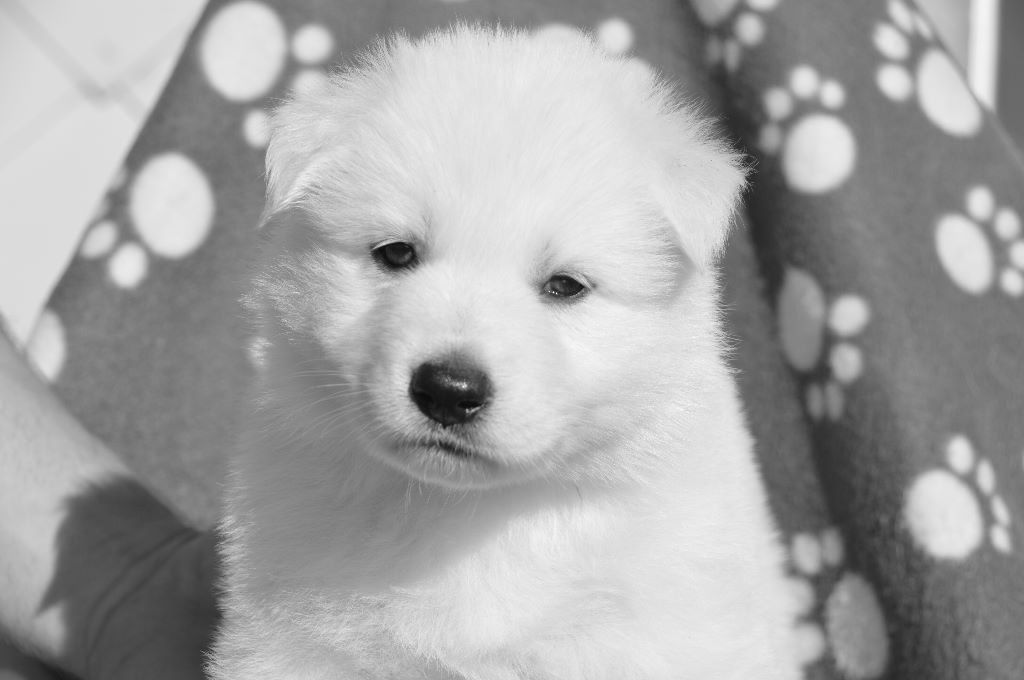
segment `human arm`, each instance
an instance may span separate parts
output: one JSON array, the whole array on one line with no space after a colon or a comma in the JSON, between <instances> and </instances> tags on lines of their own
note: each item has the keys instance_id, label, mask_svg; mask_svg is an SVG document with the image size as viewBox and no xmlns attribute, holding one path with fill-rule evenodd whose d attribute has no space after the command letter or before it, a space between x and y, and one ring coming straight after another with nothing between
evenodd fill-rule
<instances>
[{"instance_id":1,"label":"human arm","mask_svg":"<svg viewBox=\"0 0 1024 680\"><path fill-rule=\"evenodd\" d=\"M187 527L140 485L120 459L101 442L87 432L66 410L23 361L11 342L0 333L0 614L0 632L31 653L86 680L130 678L201 678L202 653L216 617L212 586L215 568L212 538Z\"/></svg>"}]
</instances>

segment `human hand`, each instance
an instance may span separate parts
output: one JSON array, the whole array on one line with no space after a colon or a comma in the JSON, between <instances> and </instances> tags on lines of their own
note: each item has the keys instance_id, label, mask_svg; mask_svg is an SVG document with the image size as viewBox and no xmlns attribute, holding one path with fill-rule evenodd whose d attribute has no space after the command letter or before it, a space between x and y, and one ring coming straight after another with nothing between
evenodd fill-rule
<instances>
[{"instance_id":1,"label":"human hand","mask_svg":"<svg viewBox=\"0 0 1024 680\"><path fill-rule=\"evenodd\" d=\"M60 614L66 631L62 654L54 661L83 680L201 680L204 656L218 617L214 593L218 569L214 534L187 528L134 479L122 479L91 487L68 503L65 519L57 535L56 570L44 598L43 606Z\"/></svg>"},{"instance_id":2,"label":"human hand","mask_svg":"<svg viewBox=\"0 0 1024 680\"><path fill-rule=\"evenodd\" d=\"M203 653L218 617L213 593L217 563L213 536L190 529L136 479L130 469L105 444L83 428L27 366L13 345L0 334L0 504L0 641L6 638L53 666L85 680L189 680L202 678ZM9 671L30 679L45 677L45 668L0 648L0 679Z\"/></svg>"},{"instance_id":3,"label":"human hand","mask_svg":"<svg viewBox=\"0 0 1024 680\"><path fill-rule=\"evenodd\" d=\"M132 572L121 575L118 587L108 591L110 604L97 604L95 620L84 624L82 631L70 631L69 637L89 642L77 646L77 655L64 657L62 665L81 673L81 680L113 680L142 678L188 680L203 678L202 655L216 620L213 592L215 566L212 534L188 534L153 553L151 560L139 562ZM0 641L0 680L68 680L66 676Z\"/></svg>"},{"instance_id":4,"label":"human hand","mask_svg":"<svg viewBox=\"0 0 1024 680\"><path fill-rule=\"evenodd\" d=\"M89 625L95 637L85 659L83 680L185 680L202 680L204 656L218 618L214 595L216 560L213 534L186 532L135 565L132 572L125 574L96 611L96 617Z\"/></svg>"}]
</instances>

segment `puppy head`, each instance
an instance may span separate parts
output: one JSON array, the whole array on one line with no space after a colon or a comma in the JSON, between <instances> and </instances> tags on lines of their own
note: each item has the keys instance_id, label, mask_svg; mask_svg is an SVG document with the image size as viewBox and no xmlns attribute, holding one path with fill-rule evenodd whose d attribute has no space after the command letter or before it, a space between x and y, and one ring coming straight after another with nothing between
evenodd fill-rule
<instances>
[{"instance_id":1,"label":"puppy head","mask_svg":"<svg viewBox=\"0 0 1024 680\"><path fill-rule=\"evenodd\" d=\"M277 111L268 156L267 255L252 298L268 338L268 381L301 437L336 440L337 456L362 450L420 480L456 488L487 487L541 477L574 480L590 475L616 479L641 465L625 446L665 404L687 390L717 353L711 260L722 246L743 176L736 157L644 67L603 54L588 38L554 41L511 32L463 26L413 42L401 36L378 44L357 65L337 75L320 90L300 95Z\"/></svg>"}]
</instances>

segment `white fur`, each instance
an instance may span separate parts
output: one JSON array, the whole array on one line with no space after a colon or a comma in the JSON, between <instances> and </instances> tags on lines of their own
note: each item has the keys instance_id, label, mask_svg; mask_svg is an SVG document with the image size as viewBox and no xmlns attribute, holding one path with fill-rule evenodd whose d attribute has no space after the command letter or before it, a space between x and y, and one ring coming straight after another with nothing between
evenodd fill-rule
<instances>
[{"instance_id":1,"label":"white fur","mask_svg":"<svg viewBox=\"0 0 1024 680\"><path fill-rule=\"evenodd\" d=\"M210 669L215 679L464 678L468 680L796 679L780 555L731 375L722 360L713 258L722 245L744 174L735 155L648 70L603 54L590 40L541 39L516 32L460 26L415 42L396 36L316 92L299 95L276 113L268 156L269 187L263 261L249 302L267 339L266 365L250 427L232 461L225 523L226 615ZM444 431L421 414L408 396L410 373L421 362L454 350L471 354L496 386L494 399L477 422ZM415 243L422 263L410 271L389 272L374 263L370 250L390 239ZM558 272L585 279L593 289L580 301L551 300L540 289ZM478 455L456 458L422 442L432 436L455 440Z\"/></svg>"}]
</instances>

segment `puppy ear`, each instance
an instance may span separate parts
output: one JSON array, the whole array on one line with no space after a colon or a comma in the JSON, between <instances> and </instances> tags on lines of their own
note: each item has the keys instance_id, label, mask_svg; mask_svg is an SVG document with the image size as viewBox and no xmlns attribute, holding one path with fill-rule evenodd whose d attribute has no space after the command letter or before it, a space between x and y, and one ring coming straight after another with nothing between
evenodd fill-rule
<instances>
[{"instance_id":1,"label":"puppy ear","mask_svg":"<svg viewBox=\"0 0 1024 680\"><path fill-rule=\"evenodd\" d=\"M667 218L674 228L685 252L700 271L705 271L713 264L725 245L730 227L742 192L745 188L747 167L742 156L723 142L709 124L695 124L691 114L677 110L672 115L677 118L676 136L656 190L659 200Z\"/></svg>"},{"instance_id":2,"label":"puppy ear","mask_svg":"<svg viewBox=\"0 0 1024 680\"><path fill-rule=\"evenodd\" d=\"M361 111L380 88L378 72L392 70L395 51L412 46L407 35L398 33L386 38L378 38L347 68L334 72L329 78L314 81L276 109L271 118L271 133L266 158L267 198L263 216L264 220L302 198L323 173L325 166L336 166L346 158L345 135L354 125Z\"/></svg>"},{"instance_id":3,"label":"puppy ear","mask_svg":"<svg viewBox=\"0 0 1024 680\"><path fill-rule=\"evenodd\" d=\"M326 155L338 133L337 114L330 116L326 102L336 99L329 90L331 84L325 83L317 87L315 92L305 92L286 102L275 110L271 118L271 133L265 161L265 169L267 184L266 201L260 223L265 224L277 213L296 203L309 189L317 168L326 160Z\"/></svg>"}]
</instances>

